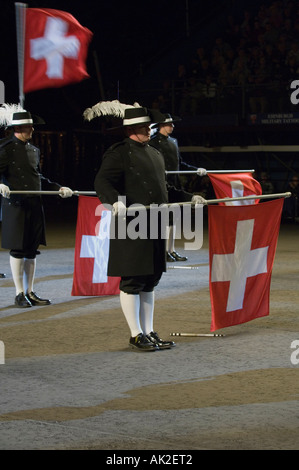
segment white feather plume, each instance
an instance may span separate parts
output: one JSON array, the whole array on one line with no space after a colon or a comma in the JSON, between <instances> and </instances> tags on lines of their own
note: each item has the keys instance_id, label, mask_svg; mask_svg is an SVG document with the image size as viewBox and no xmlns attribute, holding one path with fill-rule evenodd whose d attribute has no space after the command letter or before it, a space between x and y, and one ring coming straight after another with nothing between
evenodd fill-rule
<instances>
[{"instance_id":1,"label":"white feather plume","mask_svg":"<svg viewBox=\"0 0 299 470\"><path fill-rule=\"evenodd\" d=\"M125 109L137 107L142 107L137 103L132 104L134 105L129 105L121 103L117 100L111 101L103 101L98 103L92 107L88 108L84 111L83 116L85 120L89 121L97 117L104 116L111 116L123 118L124 116Z\"/></svg>"},{"instance_id":2,"label":"white feather plume","mask_svg":"<svg viewBox=\"0 0 299 470\"><path fill-rule=\"evenodd\" d=\"M23 108L20 104L9 104L5 103L0 106L0 126L6 126L11 124L13 114L17 112L21 112L25 111Z\"/></svg>"}]
</instances>

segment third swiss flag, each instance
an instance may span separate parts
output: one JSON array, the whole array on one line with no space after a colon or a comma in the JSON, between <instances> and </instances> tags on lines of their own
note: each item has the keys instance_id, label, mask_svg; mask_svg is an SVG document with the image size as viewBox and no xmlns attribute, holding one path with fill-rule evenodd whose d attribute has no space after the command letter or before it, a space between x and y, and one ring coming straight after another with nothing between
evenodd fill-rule
<instances>
[{"instance_id":1,"label":"third swiss flag","mask_svg":"<svg viewBox=\"0 0 299 470\"><path fill-rule=\"evenodd\" d=\"M218 199L226 198L239 197L255 195L262 195L262 190L261 186L259 182L253 178L251 173L247 173L221 173L217 174L210 173L209 175L215 194ZM251 199L253 200L232 201L219 203L219 205L250 205L259 202L259 199Z\"/></svg>"}]
</instances>

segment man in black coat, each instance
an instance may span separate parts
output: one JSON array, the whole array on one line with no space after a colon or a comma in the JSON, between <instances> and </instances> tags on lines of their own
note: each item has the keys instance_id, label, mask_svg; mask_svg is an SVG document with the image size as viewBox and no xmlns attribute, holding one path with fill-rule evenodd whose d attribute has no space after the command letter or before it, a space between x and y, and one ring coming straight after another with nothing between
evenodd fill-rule
<instances>
[{"instance_id":1,"label":"man in black coat","mask_svg":"<svg viewBox=\"0 0 299 470\"><path fill-rule=\"evenodd\" d=\"M13 128L13 135L0 141L0 173L2 181L0 185L0 193L3 197L2 202L2 248L10 250L10 265L16 290L15 305L22 308L34 306L47 305L52 302L48 299L41 299L34 291L34 281L36 265L36 257L39 245L46 245L44 212L40 195L28 194L10 194L10 191L41 191L42 185L46 184L47 189L59 191L61 197L69 197L73 194L71 189L49 181L41 175L39 167L40 155L40 150L29 142L34 129L33 124L40 124L45 122L36 115L34 123L34 118L29 112L22 110L12 114L12 120L6 123Z\"/></svg>"},{"instance_id":2,"label":"man in black coat","mask_svg":"<svg viewBox=\"0 0 299 470\"><path fill-rule=\"evenodd\" d=\"M160 151L164 158L165 166L165 171L193 170L200 176L206 175L206 170L202 168L198 168L188 164L182 160L179 149L177 139L170 137L174 129L174 122L182 120L178 117L173 117L169 114L163 114L156 124L153 125L152 128L158 128L157 132L152 136L149 143L154 147ZM170 220L170 224L168 228L168 234L166 246L166 254L168 262L182 261L186 261L187 257L180 255L175 248L176 226L176 220ZM182 189L181 180L180 182L179 174L169 174L167 177L167 182L178 189Z\"/></svg>"},{"instance_id":3,"label":"man in black coat","mask_svg":"<svg viewBox=\"0 0 299 470\"><path fill-rule=\"evenodd\" d=\"M95 189L100 200L104 205L109 204L113 209L113 214L118 221L116 225L115 236L110 238L110 248L108 268L108 276L121 276L120 287L120 303L131 333L129 344L132 348L144 351L153 351L157 349L174 347L174 341L163 341L154 330L153 322L154 312L154 290L161 278L162 274L166 269L165 250L165 239L160 235L156 237L150 237L148 233L144 233L139 237L130 237L127 230L125 238L118 236L118 226L125 217L126 230L132 220L126 208L134 204L146 206L153 204L161 205L168 202L168 194L165 177L165 167L163 157L160 152L149 145L151 117L147 109L142 107L127 108L124 113L123 126L127 137L123 141L113 145L105 152L101 166L95 178ZM192 199L192 194L180 192L180 196L189 201ZM195 196L194 203L202 203L205 201L199 196ZM149 211L146 211L146 220L149 220Z\"/></svg>"}]
</instances>

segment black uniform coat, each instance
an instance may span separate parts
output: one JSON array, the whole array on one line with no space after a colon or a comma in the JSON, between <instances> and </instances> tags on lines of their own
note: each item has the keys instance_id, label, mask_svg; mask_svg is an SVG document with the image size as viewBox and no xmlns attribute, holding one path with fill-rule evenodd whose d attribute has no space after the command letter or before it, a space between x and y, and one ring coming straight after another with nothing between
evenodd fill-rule
<instances>
[{"instance_id":1,"label":"black uniform coat","mask_svg":"<svg viewBox=\"0 0 299 470\"><path fill-rule=\"evenodd\" d=\"M22 250L30 247L33 241L36 245L41 244L46 245L44 212L40 196L20 195L11 195L10 198L2 198L2 248L9 249ZM40 191L42 184L52 190L58 190L61 186L56 183L52 183L41 175L39 170L40 154L40 150L29 142L25 143L14 136L10 138L5 138L0 141L0 174L3 184L5 184L12 190ZM31 212L35 214L34 220L38 226L34 227L28 222ZM32 240L33 236L36 240Z\"/></svg>"},{"instance_id":2,"label":"black uniform coat","mask_svg":"<svg viewBox=\"0 0 299 470\"><path fill-rule=\"evenodd\" d=\"M123 142L114 145L105 152L100 169L95 178L95 189L101 202L112 205L117 202L119 196L126 196L126 207L134 203L145 205L168 203L168 196L166 186L164 161L162 155L155 149L147 144L144 145L126 137ZM160 270L162 272L166 270L165 253L165 239L153 240L149 238L132 240L128 237L125 239L110 239L110 251L108 267L108 276L129 276L150 275ZM131 218L127 216L127 225Z\"/></svg>"},{"instance_id":3,"label":"black uniform coat","mask_svg":"<svg viewBox=\"0 0 299 470\"><path fill-rule=\"evenodd\" d=\"M163 135L158 131L150 140L149 144L159 150L162 154L164 158L165 166L166 171L192 170L196 170L197 168L188 164L182 160L179 150L177 139L172 137ZM167 180L169 184L174 186L177 188L181 188L181 183L178 174L167 175Z\"/></svg>"},{"instance_id":4,"label":"black uniform coat","mask_svg":"<svg viewBox=\"0 0 299 470\"><path fill-rule=\"evenodd\" d=\"M149 144L158 150L163 155L165 166L165 171L179 171L180 169L191 170L196 170L197 168L188 164L182 160L179 150L177 139L157 132L150 140ZM168 187L172 189L172 196L174 193L173 188L175 188L182 193L180 195L180 200L190 200L192 197L191 193L189 198L185 195L188 194L183 191L180 179L179 174L170 174L166 176ZM170 214L169 225L174 225L172 214ZM175 198L174 201L178 202Z\"/></svg>"}]
</instances>

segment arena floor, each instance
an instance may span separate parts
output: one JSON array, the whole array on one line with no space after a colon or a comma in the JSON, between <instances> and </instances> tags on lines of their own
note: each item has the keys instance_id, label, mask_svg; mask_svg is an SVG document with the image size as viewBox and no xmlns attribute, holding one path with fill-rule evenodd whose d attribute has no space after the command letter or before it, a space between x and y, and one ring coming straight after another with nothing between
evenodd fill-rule
<instances>
[{"instance_id":1,"label":"arena floor","mask_svg":"<svg viewBox=\"0 0 299 470\"><path fill-rule=\"evenodd\" d=\"M5 450L170 450L299 450L299 364L292 363L292 343L299 340L299 254L298 250L299 224L282 224L272 276L269 316L218 331L224 337L175 337L176 348L150 353L136 353L128 348L129 332L120 308L118 296L100 297L71 297L73 273L76 217L72 214L63 218L50 217L47 230L48 245L38 257L35 291L42 297L50 297L53 303L49 306L20 309L14 307L15 292L10 272L8 251L0 250L0 270L8 275L0 281L0 340L5 344L5 363L0 365L0 449ZM155 328L163 338L168 338L172 332L210 334L211 310L208 283L208 239L205 231L203 248L198 251L187 251L188 262L170 265L156 291ZM198 269L176 269L185 265Z\"/></svg>"}]
</instances>

